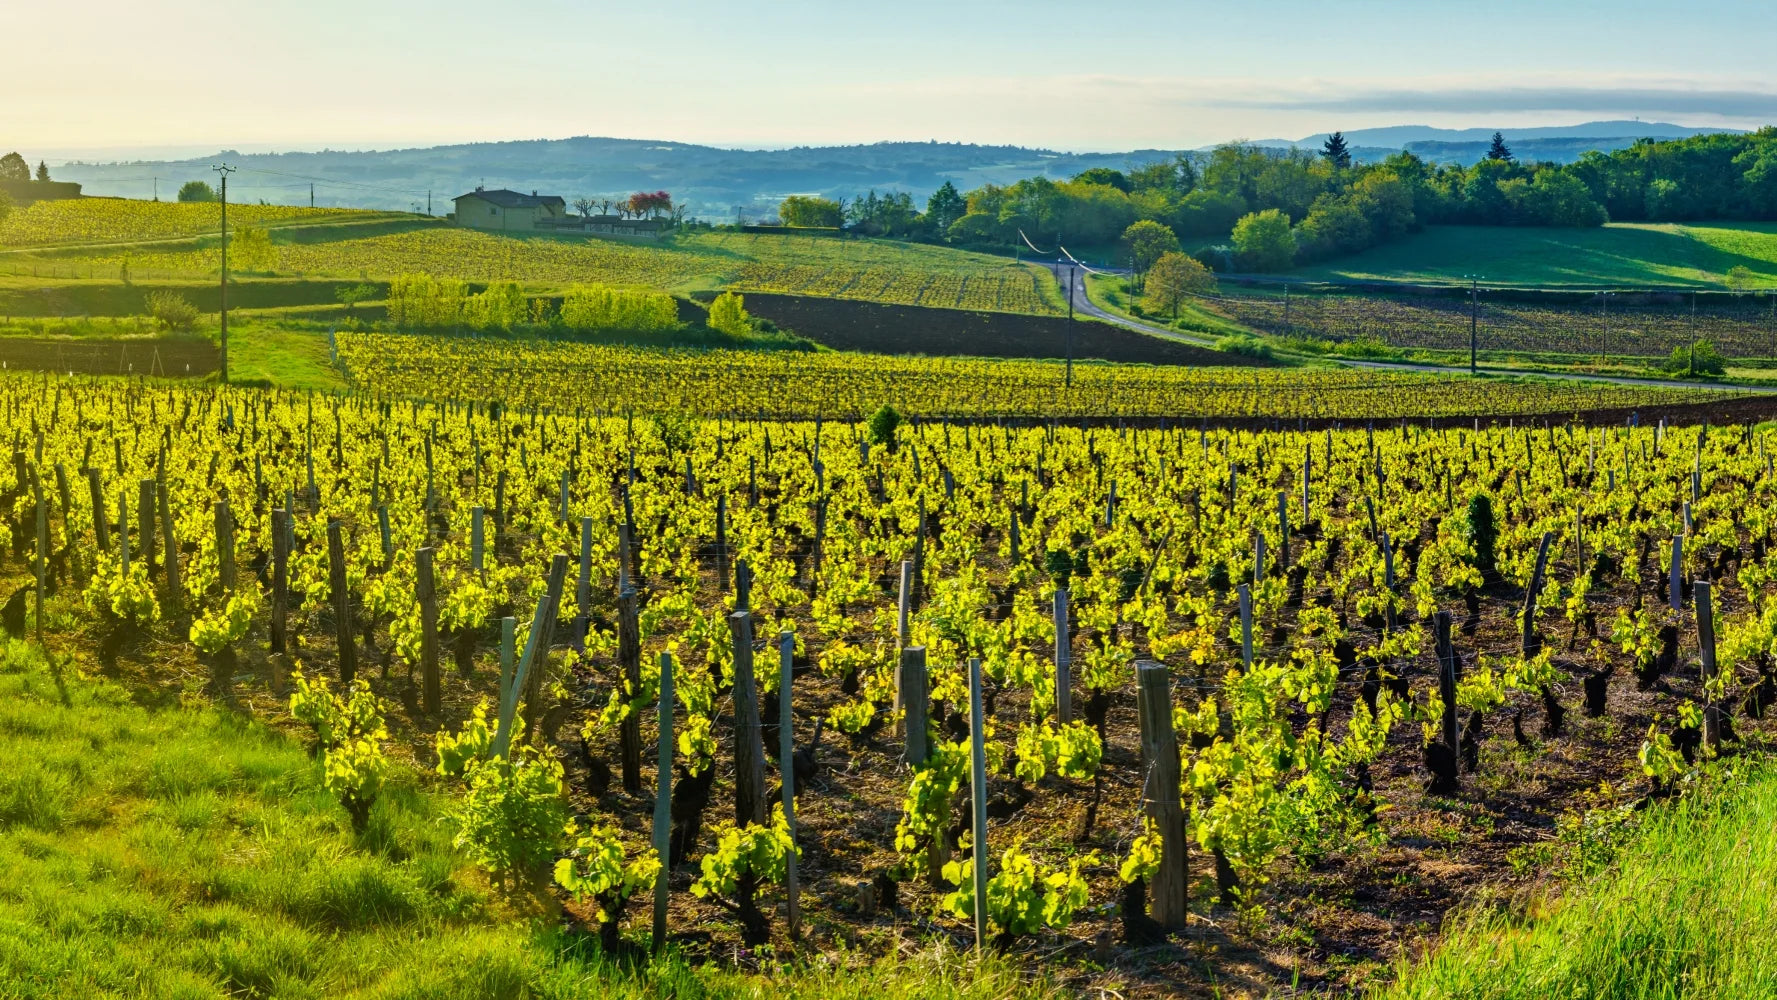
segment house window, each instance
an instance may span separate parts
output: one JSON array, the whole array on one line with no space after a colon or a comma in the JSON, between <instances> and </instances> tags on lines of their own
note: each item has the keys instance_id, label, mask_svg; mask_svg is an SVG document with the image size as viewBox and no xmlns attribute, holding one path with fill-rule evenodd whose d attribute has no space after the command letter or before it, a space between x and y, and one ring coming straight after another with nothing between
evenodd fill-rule
<instances>
[{"instance_id":1,"label":"house window","mask_svg":"<svg viewBox=\"0 0 1777 1000\"><path fill-rule=\"evenodd\" d=\"M496 216L498 212L498 208L490 205L490 216Z\"/></svg>"}]
</instances>

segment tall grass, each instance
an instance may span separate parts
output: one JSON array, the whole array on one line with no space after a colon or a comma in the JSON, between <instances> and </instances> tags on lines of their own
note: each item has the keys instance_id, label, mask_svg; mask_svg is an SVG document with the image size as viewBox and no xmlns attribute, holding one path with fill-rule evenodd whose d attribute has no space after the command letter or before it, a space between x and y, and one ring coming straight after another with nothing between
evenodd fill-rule
<instances>
[{"instance_id":1,"label":"tall grass","mask_svg":"<svg viewBox=\"0 0 1777 1000\"><path fill-rule=\"evenodd\" d=\"M660 998L839 1000L900 996L986 1000L1058 995L1004 965L930 949L910 958L855 956L798 964L771 974L690 962L674 948L658 959L606 957L592 938L495 896L451 845L448 800L428 790L412 772L397 773L360 835L321 785L318 765L299 743L257 721L188 699L161 709L146 708L118 686L65 674L60 687L33 646L0 641L0 999L18 1000L253 997L289 1000L636 1000Z\"/></svg>"},{"instance_id":2,"label":"tall grass","mask_svg":"<svg viewBox=\"0 0 1777 1000\"><path fill-rule=\"evenodd\" d=\"M1403 969L1398 984L1375 995L1380 1000L1463 997L1469 1000L1667 1000L1681 997L1705 1000L1777 997L1777 775L1777 764L1740 762L1741 772L1648 817L1613 871L1575 888L1532 915L1478 914L1454 929L1431 955Z\"/></svg>"}]
</instances>

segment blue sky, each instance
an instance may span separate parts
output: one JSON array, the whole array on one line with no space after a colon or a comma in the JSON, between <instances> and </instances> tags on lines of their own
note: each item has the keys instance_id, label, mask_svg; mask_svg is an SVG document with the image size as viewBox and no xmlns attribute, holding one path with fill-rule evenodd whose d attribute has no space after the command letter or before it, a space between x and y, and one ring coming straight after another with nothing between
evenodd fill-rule
<instances>
[{"instance_id":1,"label":"blue sky","mask_svg":"<svg viewBox=\"0 0 1777 1000\"><path fill-rule=\"evenodd\" d=\"M157 0L92 0L75 8L35 2L9 11L8 98L0 103L0 144L55 159L97 153L377 147L590 134L754 147L905 139L1012 143L1078 151L1194 146L1235 138L1273 138L1388 124L1527 126L1626 117L1747 127L1777 121L1777 83L1769 69L1777 28L1769 4L1728 0L1673 2L1306 2L992 2L905 0L890 4L668 0L622 4L533 0L481 5L453 0Z\"/></svg>"}]
</instances>

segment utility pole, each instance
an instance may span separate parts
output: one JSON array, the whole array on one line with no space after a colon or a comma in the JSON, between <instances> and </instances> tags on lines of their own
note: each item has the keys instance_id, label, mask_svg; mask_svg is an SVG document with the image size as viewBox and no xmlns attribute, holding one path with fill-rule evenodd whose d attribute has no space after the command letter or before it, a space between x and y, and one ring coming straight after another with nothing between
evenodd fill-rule
<instances>
[{"instance_id":1,"label":"utility pole","mask_svg":"<svg viewBox=\"0 0 1777 1000\"><path fill-rule=\"evenodd\" d=\"M1471 276L1471 375L1477 374L1478 323L1478 281L1477 276Z\"/></svg>"},{"instance_id":2,"label":"utility pole","mask_svg":"<svg viewBox=\"0 0 1777 1000\"><path fill-rule=\"evenodd\" d=\"M1284 297L1283 331L1286 336L1290 334L1290 287L1288 282L1281 282L1283 287Z\"/></svg>"},{"instance_id":3,"label":"utility pole","mask_svg":"<svg viewBox=\"0 0 1777 1000\"><path fill-rule=\"evenodd\" d=\"M1069 322L1066 329L1066 369L1065 384L1067 388L1071 388L1071 377L1073 356L1074 310L1075 280L1076 269L1070 262L1069 271L1068 288Z\"/></svg>"},{"instance_id":4,"label":"utility pole","mask_svg":"<svg viewBox=\"0 0 1777 1000\"><path fill-rule=\"evenodd\" d=\"M426 213L429 218L432 214L432 193L429 188L427 195L427 208Z\"/></svg>"},{"instance_id":5,"label":"utility pole","mask_svg":"<svg viewBox=\"0 0 1777 1000\"><path fill-rule=\"evenodd\" d=\"M153 190L153 199L156 203L159 201L158 196L158 178L157 176L153 178L154 185Z\"/></svg>"},{"instance_id":6,"label":"utility pole","mask_svg":"<svg viewBox=\"0 0 1777 1000\"><path fill-rule=\"evenodd\" d=\"M310 208L315 209L315 199L314 184L312 181L309 185L310 191Z\"/></svg>"},{"instance_id":7,"label":"utility pole","mask_svg":"<svg viewBox=\"0 0 1777 1000\"><path fill-rule=\"evenodd\" d=\"M1608 291L1600 292L1602 318L1601 357L1608 355L1608 301L1612 293Z\"/></svg>"},{"instance_id":8,"label":"utility pole","mask_svg":"<svg viewBox=\"0 0 1777 1000\"><path fill-rule=\"evenodd\" d=\"M220 176L221 230L220 338L221 383L228 384L228 317L227 294L228 271L227 260L228 234L226 217L227 199L227 178L235 169L223 163L213 168Z\"/></svg>"}]
</instances>

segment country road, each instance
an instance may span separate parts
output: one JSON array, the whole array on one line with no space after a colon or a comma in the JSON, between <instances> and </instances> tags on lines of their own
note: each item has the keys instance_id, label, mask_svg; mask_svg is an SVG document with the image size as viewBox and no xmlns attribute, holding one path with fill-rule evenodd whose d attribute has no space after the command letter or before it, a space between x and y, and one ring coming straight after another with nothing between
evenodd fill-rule
<instances>
[{"instance_id":1,"label":"country road","mask_svg":"<svg viewBox=\"0 0 1777 1000\"><path fill-rule=\"evenodd\" d=\"M1777 393L1777 387L1728 382L1693 382L1678 380L1647 379L1574 373L1558 373L1494 367L1482 369L1484 374L1510 375L1576 381L1601 382L1634 386L1697 388L1767 394ZM1137 320L1110 312L1092 302L1086 292L1085 275L1080 272L1074 288L1074 309L1076 314L1118 325L1140 332L1198 346L1208 346L1214 342L1211 338L1188 334L1166 327ZM1352 368L1375 370L1389 370L1435 374L1468 374L1466 366L1446 366L1413 362L1399 362L1328 358L1333 362ZM1067 289L1067 280L1064 276L1060 281L1064 297Z\"/></svg>"}]
</instances>

